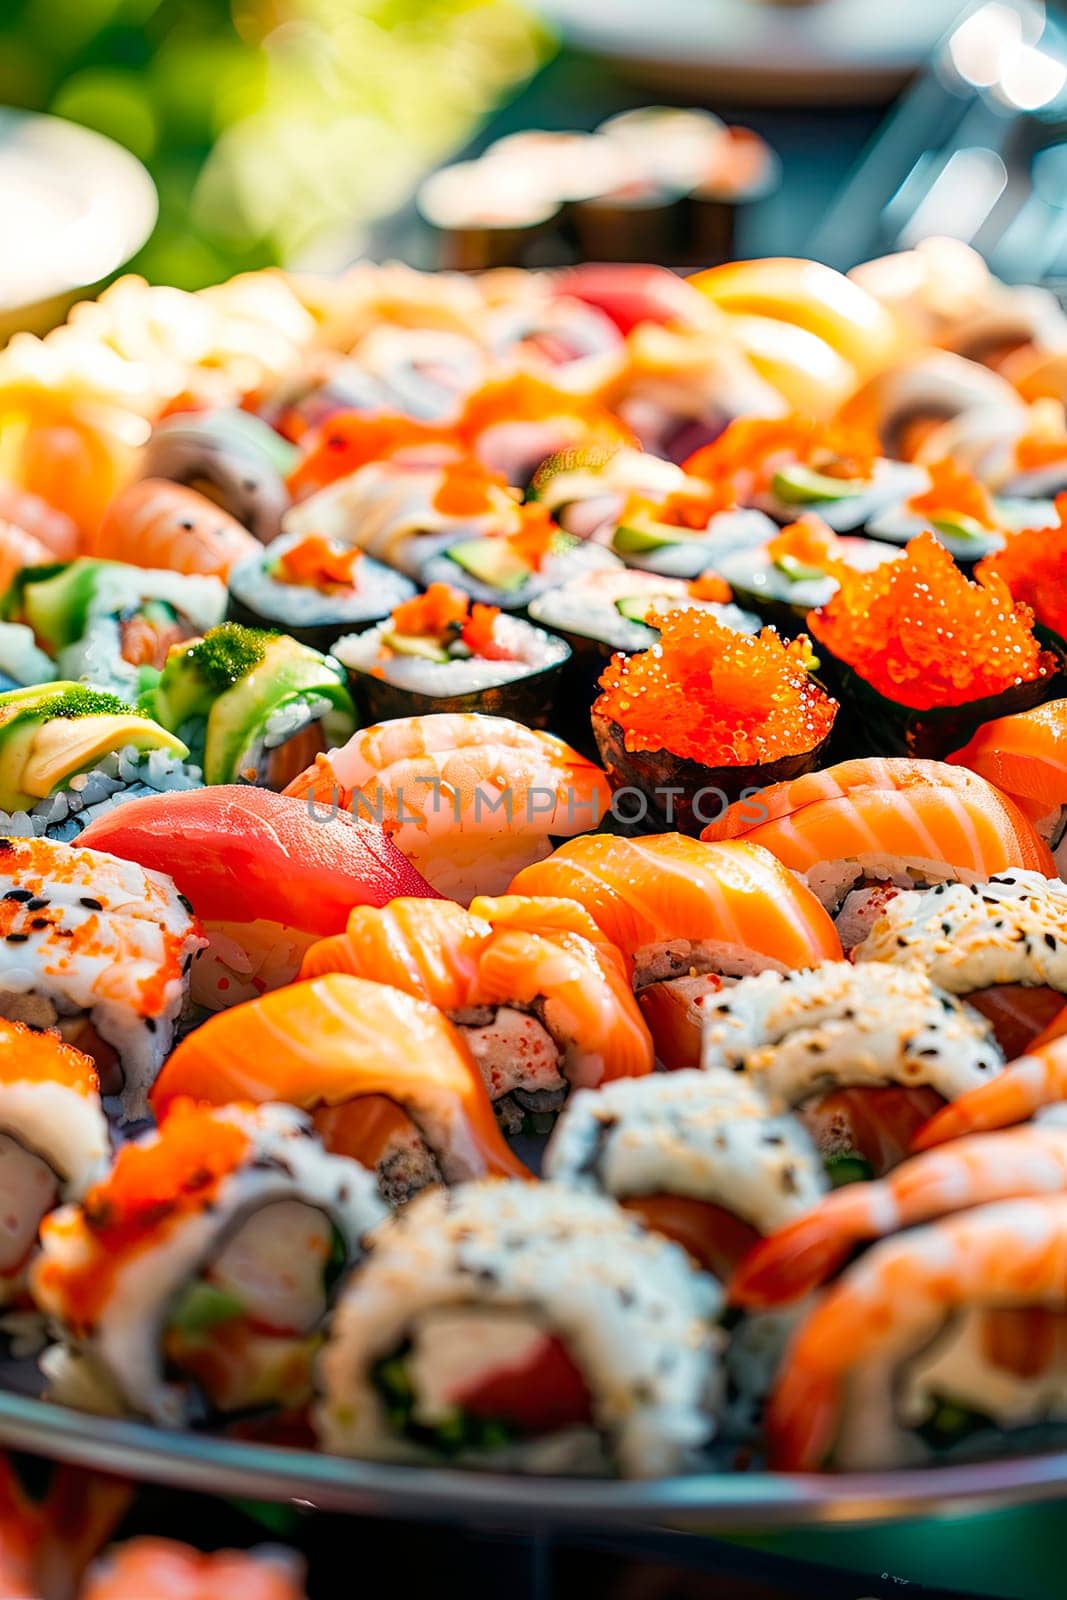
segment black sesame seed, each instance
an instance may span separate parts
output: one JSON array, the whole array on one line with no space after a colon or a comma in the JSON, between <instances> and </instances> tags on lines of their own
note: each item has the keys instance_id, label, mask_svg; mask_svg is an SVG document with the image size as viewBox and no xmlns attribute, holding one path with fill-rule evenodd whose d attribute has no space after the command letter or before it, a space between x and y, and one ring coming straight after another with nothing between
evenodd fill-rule
<instances>
[{"instance_id":1,"label":"black sesame seed","mask_svg":"<svg viewBox=\"0 0 1067 1600\"><path fill-rule=\"evenodd\" d=\"M1048 932L1044 933L1044 941L1048 948L1054 951L1057 947L1057 941L1054 935Z\"/></svg>"},{"instance_id":2,"label":"black sesame seed","mask_svg":"<svg viewBox=\"0 0 1067 1600\"><path fill-rule=\"evenodd\" d=\"M6 941L10 943L19 944L24 942L28 942L29 935L25 933L19 933L13 932L6 935Z\"/></svg>"},{"instance_id":3,"label":"black sesame seed","mask_svg":"<svg viewBox=\"0 0 1067 1600\"><path fill-rule=\"evenodd\" d=\"M155 1033L157 1029L157 1023L155 1019L151 1017L147 1017L145 1020L146 1029L151 1033Z\"/></svg>"},{"instance_id":4,"label":"black sesame seed","mask_svg":"<svg viewBox=\"0 0 1067 1600\"><path fill-rule=\"evenodd\" d=\"M36 897L26 900L27 910L34 911L42 910L50 904L48 897Z\"/></svg>"},{"instance_id":5,"label":"black sesame seed","mask_svg":"<svg viewBox=\"0 0 1067 1600\"><path fill-rule=\"evenodd\" d=\"M26 902L32 899L32 892L24 889L13 889L6 892L3 898L7 901L11 901L19 903Z\"/></svg>"},{"instance_id":6,"label":"black sesame seed","mask_svg":"<svg viewBox=\"0 0 1067 1600\"><path fill-rule=\"evenodd\" d=\"M104 908L102 902L93 897L87 896L80 898L79 902L85 909L96 912L102 912Z\"/></svg>"},{"instance_id":7,"label":"black sesame seed","mask_svg":"<svg viewBox=\"0 0 1067 1600\"><path fill-rule=\"evenodd\" d=\"M31 920L30 927L37 932L48 928L49 924L48 919L38 917Z\"/></svg>"}]
</instances>

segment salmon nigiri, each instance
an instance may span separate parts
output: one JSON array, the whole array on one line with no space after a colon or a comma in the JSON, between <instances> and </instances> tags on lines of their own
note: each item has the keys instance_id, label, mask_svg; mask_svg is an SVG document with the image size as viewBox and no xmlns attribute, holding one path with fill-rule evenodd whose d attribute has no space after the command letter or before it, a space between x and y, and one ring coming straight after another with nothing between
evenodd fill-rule
<instances>
[{"instance_id":1,"label":"salmon nigiri","mask_svg":"<svg viewBox=\"0 0 1067 1600\"><path fill-rule=\"evenodd\" d=\"M1060 847L1064 831L1064 809L1067 805L1067 699L1057 699L1034 708L985 723L965 746L948 757L948 761L983 777L1011 797L1055 850ZM1057 867L1067 868L1067 860L1056 854Z\"/></svg>"},{"instance_id":2,"label":"salmon nigiri","mask_svg":"<svg viewBox=\"0 0 1067 1600\"><path fill-rule=\"evenodd\" d=\"M1054 877L1055 867L1050 853L1018 806L978 774L935 761L893 758L851 761L774 786L730 807L703 835L706 840L739 837L768 849L790 870L803 875L826 908L838 916L838 929L846 948L859 940L895 890L947 881L978 882L1017 867Z\"/></svg>"},{"instance_id":3,"label":"salmon nigiri","mask_svg":"<svg viewBox=\"0 0 1067 1600\"><path fill-rule=\"evenodd\" d=\"M710 845L673 833L634 839L592 833L566 842L545 860L525 868L511 883L511 894L570 897L586 909L606 938L627 955L638 999L663 1063L672 1068L698 1065L700 1050L700 1006L705 998L741 976L770 968L784 972L841 958L841 948L831 920L814 895L764 849L739 840Z\"/></svg>"},{"instance_id":4,"label":"salmon nigiri","mask_svg":"<svg viewBox=\"0 0 1067 1600\"><path fill-rule=\"evenodd\" d=\"M403 1198L431 1181L458 1182L489 1175L526 1176L526 1169L509 1150L500 1133L478 1069L457 1030L431 1004L387 985L335 973L284 987L212 1017L182 1041L155 1084L151 1104L158 1119L180 1097L221 1105L236 1101L289 1103L311 1112L344 1111L344 1117L323 1118L319 1127L324 1136L338 1132L341 1152L375 1167L387 1199ZM382 1120L382 1097L407 1115ZM359 1112L369 1099L366 1138L362 1138Z\"/></svg>"},{"instance_id":5,"label":"salmon nigiri","mask_svg":"<svg viewBox=\"0 0 1067 1600\"><path fill-rule=\"evenodd\" d=\"M303 1600L302 1562L298 1555L274 1546L258 1551L225 1550L208 1554L169 1539L142 1536L108 1551L91 1573L80 1600L151 1600L151 1596L169 1600Z\"/></svg>"},{"instance_id":6,"label":"salmon nigiri","mask_svg":"<svg viewBox=\"0 0 1067 1600\"><path fill-rule=\"evenodd\" d=\"M527 1112L535 1118L557 1111L571 1086L593 1089L609 1079L647 1074L653 1069L653 1045L631 991L622 958L580 906L568 901L511 896L500 899L476 898L468 912L454 903L398 898L382 909L357 905L350 914L345 932L310 947L302 968L305 977L338 970L393 984L444 1009L464 1034L483 1076L498 1116L507 1127L521 1128Z\"/></svg>"},{"instance_id":7,"label":"salmon nigiri","mask_svg":"<svg viewBox=\"0 0 1067 1600\"><path fill-rule=\"evenodd\" d=\"M128 486L110 502L98 528L86 541L86 554L136 565L170 570L186 574L216 575L225 581L236 563L258 554L262 546L237 520L195 490L160 479L145 479Z\"/></svg>"}]
</instances>

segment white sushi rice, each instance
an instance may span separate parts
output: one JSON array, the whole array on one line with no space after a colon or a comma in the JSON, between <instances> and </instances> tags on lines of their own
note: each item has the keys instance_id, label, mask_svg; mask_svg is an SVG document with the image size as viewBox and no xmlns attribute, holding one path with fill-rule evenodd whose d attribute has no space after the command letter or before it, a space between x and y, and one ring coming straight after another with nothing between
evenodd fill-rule
<instances>
[{"instance_id":1,"label":"white sushi rice","mask_svg":"<svg viewBox=\"0 0 1067 1600\"><path fill-rule=\"evenodd\" d=\"M25 625L7 622L0 624L0 676L18 686L26 687L54 681L57 675L56 664L37 646L32 629Z\"/></svg>"},{"instance_id":2,"label":"white sushi rice","mask_svg":"<svg viewBox=\"0 0 1067 1600\"><path fill-rule=\"evenodd\" d=\"M268 550L239 564L230 575L229 585L232 596L265 623L281 627L322 627L336 625L339 631L386 615L417 592L414 582L368 556L363 556L356 570L356 581L352 586L334 585L321 589L309 584L287 583L273 571L285 551L302 542L302 536L291 535L272 542Z\"/></svg>"},{"instance_id":3,"label":"white sushi rice","mask_svg":"<svg viewBox=\"0 0 1067 1600\"><path fill-rule=\"evenodd\" d=\"M323 1398L314 1413L315 1425L324 1448L342 1454L398 1461L433 1459L432 1454L394 1429L372 1375L375 1364L444 1312L472 1311L488 1347L500 1318L520 1318L560 1337L585 1378L592 1402L596 1427L578 1427L459 1458L463 1464L546 1472L615 1470L625 1476L651 1477L679 1471L711 1436L718 1393L720 1335L711 1325L721 1308L721 1294L713 1279L693 1269L681 1248L641 1228L611 1201L553 1185L487 1181L420 1195L378 1234L369 1257L347 1280L318 1366Z\"/></svg>"},{"instance_id":4,"label":"white sushi rice","mask_svg":"<svg viewBox=\"0 0 1067 1600\"><path fill-rule=\"evenodd\" d=\"M812 1141L798 1117L777 1113L752 1076L731 1073L684 1070L634 1079L622 1079L574 1094L561 1116L546 1151L543 1168L546 1177L588 1193L602 1193L617 1199L664 1194L679 1195L721 1206L766 1236L815 1205L827 1188L825 1170Z\"/></svg>"},{"instance_id":5,"label":"white sushi rice","mask_svg":"<svg viewBox=\"0 0 1067 1600\"><path fill-rule=\"evenodd\" d=\"M324 1152L305 1115L290 1106L268 1105L254 1108L221 1107L216 1114L220 1121L232 1122L249 1136L249 1149L240 1167L220 1182L209 1206L190 1206L179 1220L168 1214L161 1219L158 1239L132 1250L113 1265L109 1296L89 1333L75 1334L61 1288L49 1291L47 1273L36 1279L37 1301L66 1338L41 1360L53 1399L79 1405L95 1392L99 1410L115 1405L169 1427L186 1422L196 1407L187 1388L164 1377L160 1339L169 1309L183 1288L216 1259L235 1228L261 1207L294 1199L325 1214L343 1237L350 1260L359 1255L365 1238L388 1214L373 1175L355 1161ZM44 1258L71 1272L93 1261L96 1247L91 1224L75 1206L56 1212L56 1228L44 1232ZM142 1141L151 1144L161 1136L153 1130Z\"/></svg>"},{"instance_id":6,"label":"white sushi rice","mask_svg":"<svg viewBox=\"0 0 1067 1600\"><path fill-rule=\"evenodd\" d=\"M434 582L443 582L461 589L476 602L516 609L525 605L532 597L589 571L600 569L618 570L621 564L617 556L602 546L589 542L579 541L570 548L549 553L539 570L533 571L519 588L504 590L476 578L447 554L447 546L421 563L417 575L420 582L427 586ZM450 538L448 546L457 542Z\"/></svg>"},{"instance_id":7,"label":"white sushi rice","mask_svg":"<svg viewBox=\"0 0 1067 1600\"><path fill-rule=\"evenodd\" d=\"M522 620L501 615L494 622L494 639L512 659L492 660L476 657L457 657L445 662L435 662L424 657L391 652L387 643L392 624L385 623L364 633L342 637L334 646L332 653L348 670L373 675L394 686L428 696L464 695L515 681L564 663L570 651L564 642Z\"/></svg>"},{"instance_id":8,"label":"white sushi rice","mask_svg":"<svg viewBox=\"0 0 1067 1600\"><path fill-rule=\"evenodd\" d=\"M1020 869L977 884L940 884L927 890L898 893L888 904L866 938L852 953L855 963L908 963L924 971L931 981L953 994L965 994L1000 984L1043 985L1067 994L1067 883Z\"/></svg>"},{"instance_id":9,"label":"white sushi rice","mask_svg":"<svg viewBox=\"0 0 1067 1600\"><path fill-rule=\"evenodd\" d=\"M145 752L130 745L105 757L93 770L72 777L66 790L43 799L29 811L7 812L0 810L0 835L29 838L43 836L64 841L72 840L98 818L123 802L155 793L174 792L202 787L203 779L201 769L161 749Z\"/></svg>"},{"instance_id":10,"label":"white sushi rice","mask_svg":"<svg viewBox=\"0 0 1067 1600\"><path fill-rule=\"evenodd\" d=\"M794 1108L831 1089L896 1085L909 1088L931 1087L948 1102L985 1082L1003 1068L1003 1058L987 1021L935 986L933 979L915 966L854 966L848 962L827 962L816 968L784 976L770 971L746 979L722 994L709 996L703 1004L702 1069L741 1072L753 1076L770 1100Z\"/></svg>"},{"instance_id":11,"label":"white sushi rice","mask_svg":"<svg viewBox=\"0 0 1067 1600\"><path fill-rule=\"evenodd\" d=\"M650 648L658 642L659 632L645 623L625 617L618 609L618 601L653 600L660 610L697 610L714 615L723 626L737 632L754 633L761 627L758 618L734 604L692 599L686 581L643 571L610 569L590 572L531 600L528 610L532 620L559 631L592 639L611 650L632 653Z\"/></svg>"}]
</instances>

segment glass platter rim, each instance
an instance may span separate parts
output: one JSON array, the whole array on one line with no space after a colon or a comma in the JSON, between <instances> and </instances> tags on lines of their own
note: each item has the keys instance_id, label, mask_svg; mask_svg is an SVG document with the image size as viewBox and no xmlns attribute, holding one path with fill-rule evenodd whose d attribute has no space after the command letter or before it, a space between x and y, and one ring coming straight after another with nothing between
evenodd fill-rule
<instances>
[{"instance_id":1,"label":"glass platter rim","mask_svg":"<svg viewBox=\"0 0 1067 1600\"><path fill-rule=\"evenodd\" d=\"M7 1391L0 1391L0 1445L122 1476L227 1496L302 1503L313 1508L414 1520L451 1519L478 1525L497 1523L517 1532L544 1532L557 1526L592 1527L624 1524L718 1532L746 1529L784 1529L833 1523L886 1524L923 1515L966 1515L1067 1496L1067 1450L942 1467L859 1474L796 1475L761 1472L709 1472L662 1479L624 1481L600 1478L547 1478L373 1462L156 1427L149 1422L101 1417Z\"/></svg>"}]
</instances>

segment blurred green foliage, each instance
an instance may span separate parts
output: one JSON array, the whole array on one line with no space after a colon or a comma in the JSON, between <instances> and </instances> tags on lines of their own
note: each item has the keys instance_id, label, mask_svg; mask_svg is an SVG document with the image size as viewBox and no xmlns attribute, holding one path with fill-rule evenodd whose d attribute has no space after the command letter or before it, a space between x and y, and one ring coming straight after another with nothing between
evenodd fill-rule
<instances>
[{"instance_id":1,"label":"blurred green foliage","mask_svg":"<svg viewBox=\"0 0 1067 1600\"><path fill-rule=\"evenodd\" d=\"M545 47L544 37L516 0L0 0L0 103L53 112L111 136L146 162L160 191L160 224L134 266L151 279L193 288L246 268L297 259L328 266L358 252L361 226L402 203L425 168L458 146L509 88L533 72Z\"/></svg>"}]
</instances>

